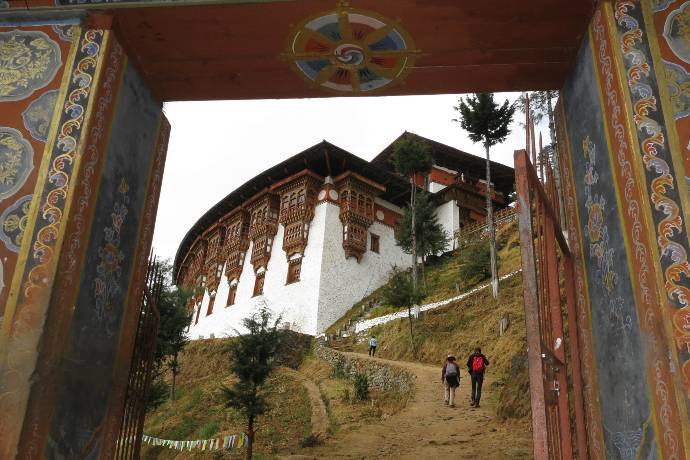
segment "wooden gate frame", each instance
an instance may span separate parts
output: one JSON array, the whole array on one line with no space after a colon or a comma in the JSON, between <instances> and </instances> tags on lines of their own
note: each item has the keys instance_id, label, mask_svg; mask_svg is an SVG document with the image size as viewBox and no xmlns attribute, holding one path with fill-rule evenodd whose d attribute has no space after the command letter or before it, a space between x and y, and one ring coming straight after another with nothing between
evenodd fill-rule
<instances>
[{"instance_id":1,"label":"wooden gate frame","mask_svg":"<svg viewBox=\"0 0 690 460\"><path fill-rule=\"evenodd\" d=\"M573 259L561 227L554 176L547 158L542 155L540 163L541 180L525 149L514 152L516 186L519 205L518 213L523 281L523 295L526 323L534 451L534 458L538 460L588 458L586 431L585 427L582 377L580 365L575 306L575 293ZM572 442L566 359L566 345L571 366L575 416L576 452ZM564 338L561 299L561 280L564 284L569 338ZM559 249L564 270L559 270Z\"/></svg>"}]
</instances>

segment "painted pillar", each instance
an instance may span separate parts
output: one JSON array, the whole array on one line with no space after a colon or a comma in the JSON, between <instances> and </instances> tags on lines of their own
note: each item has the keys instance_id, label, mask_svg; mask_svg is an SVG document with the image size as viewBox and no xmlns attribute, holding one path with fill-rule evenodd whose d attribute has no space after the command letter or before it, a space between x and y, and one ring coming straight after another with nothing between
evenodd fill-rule
<instances>
[{"instance_id":1,"label":"painted pillar","mask_svg":"<svg viewBox=\"0 0 690 460\"><path fill-rule=\"evenodd\" d=\"M558 109L557 133L563 150L564 198L570 246L575 258L575 280L577 287L578 329L582 350L580 358L583 368L590 454L593 458L645 458L690 459L690 304L690 267L688 263L688 193L685 168L675 125L673 107L659 52L659 39L654 24L654 9L673 8L670 1L602 0L593 18L571 74L562 91Z\"/></svg>"},{"instance_id":2,"label":"painted pillar","mask_svg":"<svg viewBox=\"0 0 690 460\"><path fill-rule=\"evenodd\" d=\"M94 16L85 20L71 19L5 23L0 27L0 318L0 458L110 458L119 430L142 286L150 248L170 127L162 113L162 103L150 92L118 42L107 16Z\"/></svg>"}]
</instances>

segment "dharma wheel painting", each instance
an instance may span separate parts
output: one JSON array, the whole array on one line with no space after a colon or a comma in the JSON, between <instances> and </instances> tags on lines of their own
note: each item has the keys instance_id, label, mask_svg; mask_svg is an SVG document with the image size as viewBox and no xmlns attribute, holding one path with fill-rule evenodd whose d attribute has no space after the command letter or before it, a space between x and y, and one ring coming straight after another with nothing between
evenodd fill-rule
<instances>
[{"instance_id":1,"label":"dharma wheel painting","mask_svg":"<svg viewBox=\"0 0 690 460\"><path fill-rule=\"evenodd\" d=\"M290 41L290 57L297 71L315 86L342 93L363 93L375 91L400 81L410 68L418 52L409 36L397 23L375 13L342 6L331 12L323 13L307 20L296 29Z\"/></svg>"}]
</instances>

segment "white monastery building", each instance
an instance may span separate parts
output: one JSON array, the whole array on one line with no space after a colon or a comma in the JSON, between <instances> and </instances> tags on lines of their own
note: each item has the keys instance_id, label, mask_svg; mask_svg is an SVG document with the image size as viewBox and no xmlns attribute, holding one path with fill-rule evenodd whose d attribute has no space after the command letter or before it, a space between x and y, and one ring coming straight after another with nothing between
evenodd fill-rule
<instances>
[{"instance_id":1,"label":"white monastery building","mask_svg":"<svg viewBox=\"0 0 690 460\"><path fill-rule=\"evenodd\" d=\"M370 162L324 141L259 174L231 193L203 215L187 233L177 252L174 271L177 284L196 291L188 307L193 317L188 336L193 339L228 336L242 331L242 319L252 315L264 305L276 314L281 314L285 327L314 336L321 334L354 304L387 281L393 266L405 268L411 266L411 257L395 244L394 228L409 198L411 181L395 173L391 161L394 142ZM435 163L429 175L414 177L415 185L433 194L439 220L450 237L463 226L485 219L485 165L484 159L427 139ZM513 168L492 162L493 201L497 208L505 207L514 182ZM405 132L402 136L417 136Z\"/></svg>"}]
</instances>

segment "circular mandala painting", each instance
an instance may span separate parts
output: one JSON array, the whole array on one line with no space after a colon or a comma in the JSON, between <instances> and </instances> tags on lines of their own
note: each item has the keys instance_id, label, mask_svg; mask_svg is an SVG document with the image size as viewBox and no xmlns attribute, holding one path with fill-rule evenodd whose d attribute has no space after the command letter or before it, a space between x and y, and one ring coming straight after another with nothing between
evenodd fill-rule
<instances>
[{"instance_id":1,"label":"circular mandala painting","mask_svg":"<svg viewBox=\"0 0 690 460\"><path fill-rule=\"evenodd\" d=\"M395 22L372 12L339 5L335 10L312 17L297 27L290 41L289 57L297 71L315 86L342 93L367 93L375 91L400 81L412 65L414 59L418 53L409 35Z\"/></svg>"}]
</instances>

